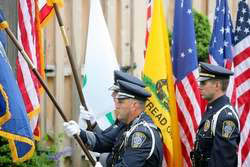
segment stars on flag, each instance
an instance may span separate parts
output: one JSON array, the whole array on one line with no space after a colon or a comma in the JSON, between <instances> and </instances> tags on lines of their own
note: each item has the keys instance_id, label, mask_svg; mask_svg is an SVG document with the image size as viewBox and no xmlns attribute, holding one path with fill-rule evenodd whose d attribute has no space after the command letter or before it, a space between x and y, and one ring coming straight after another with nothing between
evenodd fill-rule
<instances>
[{"instance_id":1,"label":"stars on flag","mask_svg":"<svg viewBox=\"0 0 250 167\"><path fill-rule=\"evenodd\" d=\"M190 47L188 50L188 53L192 53L193 51Z\"/></svg>"},{"instance_id":2,"label":"stars on flag","mask_svg":"<svg viewBox=\"0 0 250 167\"><path fill-rule=\"evenodd\" d=\"M211 43L210 44L209 52L213 59L218 64L222 66L224 66L225 61L224 60L228 59L232 59L232 51L231 53L232 41L233 39L231 17L227 2L226 0L221 0L220 3L217 3L215 15L216 19L214 22L214 26ZM242 27L237 27L239 28L235 31L239 31Z\"/></svg>"},{"instance_id":3,"label":"stars on flag","mask_svg":"<svg viewBox=\"0 0 250 167\"><path fill-rule=\"evenodd\" d=\"M193 12L192 11L191 9L188 9L187 12L189 15Z\"/></svg>"},{"instance_id":4,"label":"stars on flag","mask_svg":"<svg viewBox=\"0 0 250 167\"><path fill-rule=\"evenodd\" d=\"M240 3L239 2L241 8L239 8L239 10L237 18L236 28L235 37L234 36L235 43L238 43L240 41L246 36L250 34L250 30L249 29L250 25L249 10L248 6L246 2L247 1L241 0Z\"/></svg>"}]
</instances>

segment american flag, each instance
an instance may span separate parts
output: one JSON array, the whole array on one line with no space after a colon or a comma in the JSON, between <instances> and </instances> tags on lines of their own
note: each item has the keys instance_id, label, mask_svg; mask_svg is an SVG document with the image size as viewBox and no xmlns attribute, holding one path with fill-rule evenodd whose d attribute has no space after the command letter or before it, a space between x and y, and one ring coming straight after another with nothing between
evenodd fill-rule
<instances>
[{"instance_id":1,"label":"american flag","mask_svg":"<svg viewBox=\"0 0 250 167\"><path fill-rule=\"evenodd\" d=\"M230 70L233 70L233 44L232 46L233 40L233 27L231 19L231 15L229 9L227 0L217 0L216 3L214 22L214 24L212 36L210 43L209 54L209 62L212 64L219 65L226 68ZM230 79L229 86L227 90L227 94L230 98L233 105L235 105L236 99L236 95L234 81L234 77L230 77Z\"/></svg>"},{"instance_id":2,"label":"american flag","mask_svg":"<svg viewBox=\"0 0 250 167\"><path fill-rule=\"evenodd\" d=\"M201 119L201 113L200 93L197 80L198 76L198 64L196 48L195 39L195 34L193 17L192 12L192 5L191 0L179 0L175 2L175 9L174 24L173 35L172 54L174 73L176 80L175 84L176 90L176 94L177 108L180 131L180 135L182 148L182 152L184 159L184 166L191 166L191 162L189 154L193 147L193 144L195 140L195 135L198 128L198 125ZM185 31L182 29L185 28Z\"/></svg>"},{"instance_id":3,"label":"american flag","mask_svg":"<svg viewBox=\"0 0 250 167\"><path fill-rule=\"evenodd\" d=\"M47 1L41 0L39 0L40 17L40 22L42 27L44 27L49 20L49 18L51 18L53 11L53 6L49 6L47 3Z\"/></svg>"},{"instance_id":4,"label":"american flag","mask_svg":"<svg viewBox=\"0 0 250 167\"><path fill-rule=\"evenodd\" d=\"M44 76L43 69L43 61L41 40L40 23L39 17L38 0L18 0L18 39L21 44L31 60L40 73ZM30 120L31 127L35 138L39 141L40 135L40 131L38 123L40 108L40 104L39 100L41 91L41 86L39 82L28 66L21 54L22 53L18 53L18 56L16 62L16 67L17 79L20 90L23 97L27 113Z\"/></svg>"},{"instance_id":5,"label":"american flag","mask_svg":"<svg viewBox=\"0 0 250 167\"><path fill-rule=\"evenodd\" d=\"M240 122L241 140L239 147L239 160L241 164L245 167L250 166L250 123L249 125L250 119L250 105L249 101L250 97L250 12L249 7L246 0L240 0L239 3L236 25L235 30L234 43L235 55L233 59L234 65L234 70L235 82L237 94L238 113L240 118Z\"/></svg>"},{"instance_id":6,"label":"american flag","mask_svg":"<svg viewBox=\"0 0 250 167\"><path fill-rule=\"evenodd\" d=\"M63 7L64 3L63 4L63 0L38 0L38 5L40 13L39 14L40 20L40 24L42 28L46 26L49 22L54 14L55 13L54 10L52 3L56 3L57 4L59 8Z\"/></svg>"},{"instance_id":7,"label":"american flag","mask_svg":"<svg viewBox=\"0 0 250 167\"><path fill-rule=\"evenodd\" d=\"M146 56L146 52L148 41L149 34L150 30L151 22L152 5L152 1L154 0L148 0L147 7L147 11L146 20L147 18L146 23L146 31L145 40L145 44L144 57Z\"/></svg>"}]
</instances>

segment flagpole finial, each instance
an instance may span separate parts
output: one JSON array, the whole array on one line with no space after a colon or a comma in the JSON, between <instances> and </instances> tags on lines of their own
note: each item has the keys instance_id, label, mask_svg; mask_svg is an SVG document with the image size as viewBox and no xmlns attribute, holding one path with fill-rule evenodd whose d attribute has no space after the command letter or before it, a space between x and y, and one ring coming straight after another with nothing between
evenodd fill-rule
<instances>
[{"instance_id":1,"label":"flagpole finial","mask_svg":"<svg viewBox=\"0 0 250 167\"><path fill-rule=\"evenodd\" d=\"M9 27L8 23L5 19L5 17L2 11L0 11L0 29L5 29Z\"/></svg>"}]
</instances>

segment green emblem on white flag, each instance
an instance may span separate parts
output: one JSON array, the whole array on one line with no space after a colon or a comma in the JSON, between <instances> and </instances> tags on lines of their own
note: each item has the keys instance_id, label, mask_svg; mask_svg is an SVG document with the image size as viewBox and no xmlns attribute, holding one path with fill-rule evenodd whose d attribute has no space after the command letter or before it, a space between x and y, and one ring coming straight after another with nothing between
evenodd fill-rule
<instances>
[{"instance_id":1,"label":"green emblem on white flag","mask_svg":"<svg viewBox=\"0 0 250 167\"><path fill-rule=\"evenodd\" d=\"M113 99L111 95L112 92L108 90L114 83L114 71L119 69L115 54L109 34L105 21L102 10L99 0L90 0L90 10L88 34L86 53L84 68L83 86L83 93L87 104L89 109L93 111L99 125L103 129L109 127L115 120L112 112L114 111L114 104Z\"/></svg>"}]
</instances>

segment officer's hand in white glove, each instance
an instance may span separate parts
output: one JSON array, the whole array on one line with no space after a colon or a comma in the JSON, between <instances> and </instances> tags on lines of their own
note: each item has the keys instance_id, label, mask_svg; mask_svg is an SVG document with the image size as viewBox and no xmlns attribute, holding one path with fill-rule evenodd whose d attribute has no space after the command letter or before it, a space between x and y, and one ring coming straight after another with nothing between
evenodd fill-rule
<instances>
[{"instance_id":1,"label":"officer's hand in white glove","mask_svg":"<svg viewBox=\"0 0 250 167\"><path fill-rule=\"evenodd\" d=\"M96 163L95 167L103 167L100 162L96 162Z\"/></svg>"},{"instance_id":2,"label":"officer's hand in white glove","mask_svg":"<svg viewBox=\"0 0 250 167\"><path fill-rule=\"evenodd\" d=\"M64 125L64 130L67 136L70 137L71 137L76 134L79 135L80 133L80 129L79 125L74 121L72 120L68 122L64 122L63 127Z\"/></svg>"},{"instance_id":3,"label":"officer's hand in white glove","mask_svg":"<svg viewBox=\"0 0 250 167\"><path fill-rule=\"evenodd\" d=\"M79 124L83 123L80 121L84 121L85 123L86 120L90 121L91 125L94 125L96 122L96 120L94 116L92 111L91 110L87 111L85 109L82 105L80 105L80 109L79 120Z\"/></svg>"}]
</instances>

